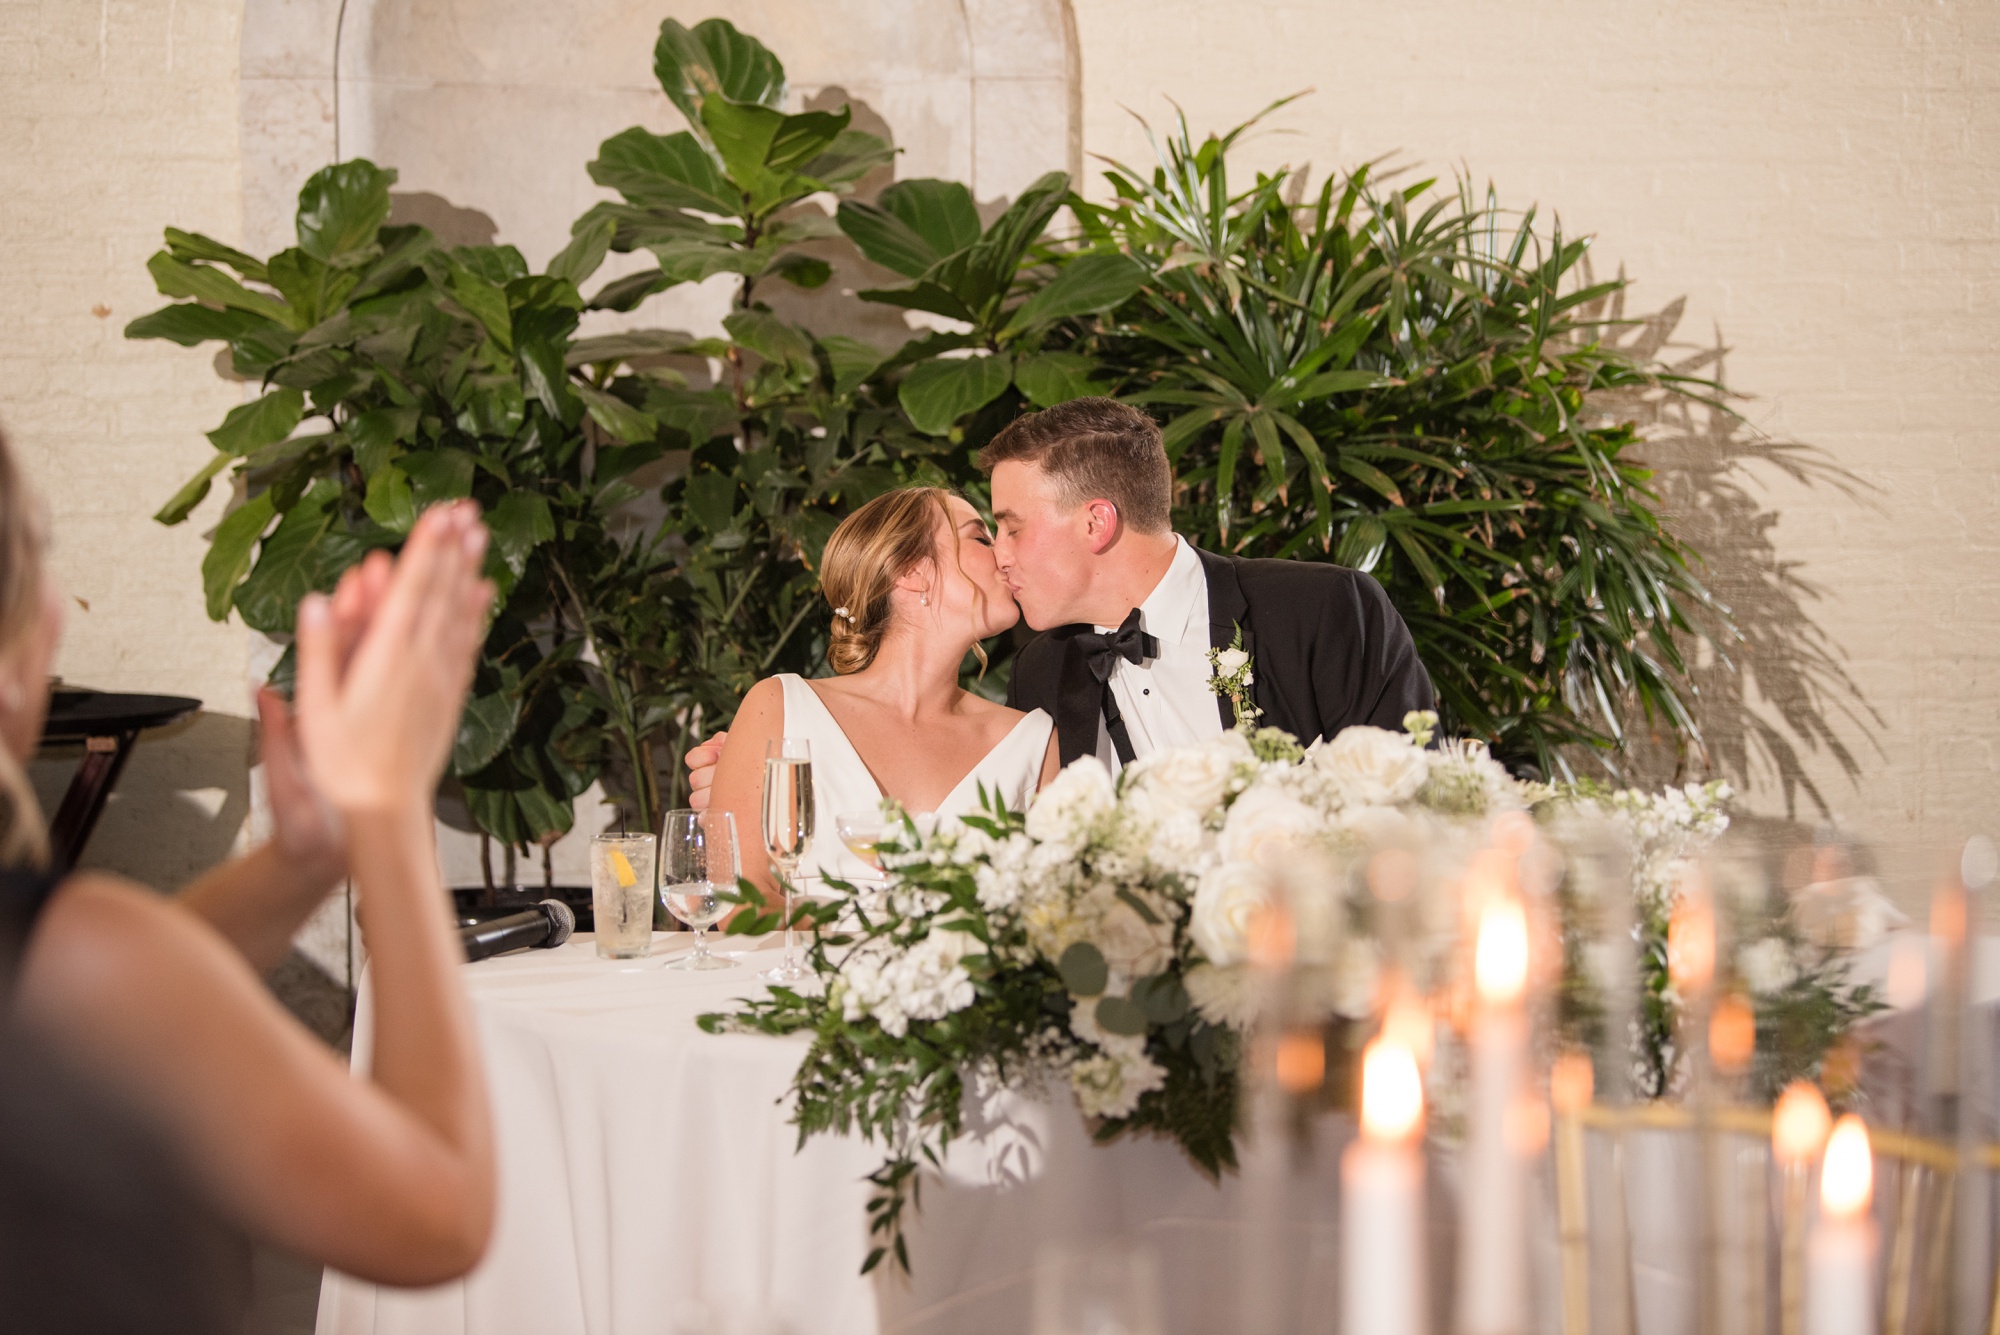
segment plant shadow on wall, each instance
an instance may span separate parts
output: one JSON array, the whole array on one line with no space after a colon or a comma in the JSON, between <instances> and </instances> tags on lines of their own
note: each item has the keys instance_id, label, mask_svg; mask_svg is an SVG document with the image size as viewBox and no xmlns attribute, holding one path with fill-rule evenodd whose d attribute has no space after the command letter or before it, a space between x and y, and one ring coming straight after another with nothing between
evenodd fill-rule
<instances>
[{"instance_id":1,"label":"plant shadow on wall","mask_svg":"<svg viewBox=\"0 0 2000 1335\"><path fill-rule=\"evenodd\" d=\"M577 219L570 243L537 274L511 245L448 244L418 217L390 220L392 173L357 159L318 172L301 191L297 246L263 260L175 228L148 267L172 305L132 323L127 336L225 344L229 370L265 388L209 434L218 452L158 516L180 523L225 473L237 490L203 565L209 612L284 638L298 600L374 549L396 547L425 503L470 495L485 507L500 601L451 764L471 820L509 848L545 847L574 824L573 800L595 780L645 829L684 794L680 757L765 674L823 671L828 614L814 572L827 536L850 509L896 485L944 483L983 497L975 452L1020 412L1089 394L1113 394L1158 414L1183 488L1178 528L1212 550L1344 563L1370 571L1397 602L1438 685L1444 725L1518 766L1567 774L1579 753L1618 765L1636 732L1699 753L1690 637L1735 643L1729 611L1700 578L1702 542L1734 534L1746 496L1735 479L1749 436L1711 467L1677 530L1633 422L1595 417L1585 405L1625 394L1657 425L1722 394L1717 382L1663 364L1611 311L1621 284L1589 282L1583 241L1434 181L1384 183L1363 168L1317 187L1287 169L1231 182L1229 154L1252 123L1198 141L1180 122L1145 171L1112 165L1109 202L1089 204L1052 171L1000 208L982 208L957 181L886 180L895 150L831 92L790 114L783 65L754 39L716 20L661 24L654 71L689 128L665 135L637 126L605 139L587 172L614 196ZM586 314L638 312L655 294L715 279L732 287L720 334L642 328L586 336ZM1782 664L1823 685L1832 653L1809 636L1757 666L1767 695ZM1809 691L1799 718L1780 718L1809 747L1839 745ZM1003 690L1013 639L1001 638L982 690ZM1806 587L1776 565L1774 586L1802 614ZM1755 637L1810 623L1771 617Z\"/></svg>"},{"instance_id":2,"label":"plant shadow on wall","mask_svg":"<svg viewBox=\"0 0 2000 1335\"><path fill-rule=\"evenodd\" d=\"M1807 768L1808 757L1823 754L1851 784L1859 778L1864 750L1878 750L1881 720L1845 667L1845 654L1812 616L1827 592L1779 553L1776 537L1780 516L1760 499L1760 480L1778 476L1804 487L1828 489L1858 503L1865 484L1813 446L1763 434L1729 405L1742 400L1728 391L1722 340L1703 348L1673 341L1686 307L1682 298L1647 316L1627 318L1622 290L1603 298L1597 316L1628 356L1643 364L1670 354L1675 374L1707 377L1717 386L1714 396L1693 397L1640 388L1609 391L1591 403L1610 419L1635 422L1644 434L1643 452L1658 470L1655 486L1677 533L1707 557L1707 585L1732 619L1710 626L1711 645L1690 655L1688 675L1702 729L1697 739L1649 728L1626 739L1620 771L1626 781L1644 785L1700 777L1704 768L1744 787L1777 785L1788 821L1801 818L1801 798L1818 819L1833 815L1833 800Z\"/></svg>"}]
</instances>

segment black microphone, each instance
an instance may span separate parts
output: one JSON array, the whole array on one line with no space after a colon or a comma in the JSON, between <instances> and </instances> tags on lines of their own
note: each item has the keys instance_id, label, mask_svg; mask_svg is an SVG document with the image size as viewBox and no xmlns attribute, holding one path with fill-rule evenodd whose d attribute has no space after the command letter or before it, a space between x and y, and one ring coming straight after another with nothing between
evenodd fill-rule
<instances>
[{"instance_id":1,"label":"black microphone","mask_svg":"<svg viewBox=\"0 0 2000 1335\"><path fill-rule=\"evenodd\" d=\"M574 913L566 904L554 899L545 899L524 911L489 921L460 928L461 941L467 961L473 962L522 948L550 949L561 945L569 939L575 927Z\"/></svg>"}]
</instances>

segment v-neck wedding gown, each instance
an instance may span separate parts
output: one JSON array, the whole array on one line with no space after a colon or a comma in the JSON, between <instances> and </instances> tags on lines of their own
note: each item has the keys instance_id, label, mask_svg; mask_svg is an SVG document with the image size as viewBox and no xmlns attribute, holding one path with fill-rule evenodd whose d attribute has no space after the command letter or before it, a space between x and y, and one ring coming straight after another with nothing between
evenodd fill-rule
<instances>
[{"instance_id":1,"label":"v-neck wedding gown","mask_svg":"<svg viewBox=\"0 0 2000 1335\"><path fill-rule=\"evenodd\" d=\"M880 874L842 845L837 830L837 818L843 814L875 812L885 796L848 737L812 687L797 674L781 674L785 739L810 742L815 812L814 836L799 867L803 875L854 880L875 880ZM935 813L940 819L980 814L980 789L998 793L1012 811L1024 811L1036 791L1053 723L1047 712L1037 709L1026 714L1002 741L979 760L938 805Z\"/></svg>"}]
</instances>

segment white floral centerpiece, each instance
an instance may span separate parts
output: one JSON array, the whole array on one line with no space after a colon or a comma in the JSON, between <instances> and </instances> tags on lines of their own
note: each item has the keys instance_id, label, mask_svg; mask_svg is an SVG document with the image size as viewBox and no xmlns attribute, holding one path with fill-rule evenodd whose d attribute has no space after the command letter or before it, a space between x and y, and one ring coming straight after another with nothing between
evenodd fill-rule
<instances>
[{"instance_id":1,"label":"white floral centerpiece","mask_svg":"<svg viewBox=\"0 0 2000 1335\"><path fill-rule=\"evenodd\" d=\"M957 1133L967 1084L1067 1085L1100 1140L1137 1130L1169 1135L1210 1175L1233 1166L1239 1056L1262 994L1249 968L1258 912L1286 885L1304 991L1329 1023L1365 1020L1379 1008L1385 949L1352 871L1369 851L1397 847L1446 867L1477 849L1492 818L1547 803L1557 790L1515 780L1475 742L1430 743L1436 715L1410 714L1402 732L1358 726L1307 749L1278 729L1237 728L1204 745L1166 751L1128 766L1116 780L1090 757L1068 765L1023 814L992 803L982 816L927 829L906 819L899 841L882 850L889 888L806 910L820 928L809 953L823 990L776 989L734 1013L702 1017L703 1026L813 1035L792 1087L801 1135L858 1132L886 1147L869 1215L876 1240L867 1268L890 1256L906 1267L901 1228L924 1162L936 1164ZM1442 983L1458 941L1453 875L1417 875L1396 962L1426 988ZM1720 830L1713 821L1676 846L1681 853Z\"/></svg>"}]
</instances>

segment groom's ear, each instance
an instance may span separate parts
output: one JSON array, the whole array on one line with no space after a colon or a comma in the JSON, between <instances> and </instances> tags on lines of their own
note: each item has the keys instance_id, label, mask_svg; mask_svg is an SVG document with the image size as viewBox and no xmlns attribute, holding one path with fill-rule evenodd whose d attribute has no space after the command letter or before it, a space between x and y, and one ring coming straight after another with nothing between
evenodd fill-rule
<instances>
[{"instance_id":1,"label":"groom's ear","mask_svg":"<svg viewBox=\"0 0 2000 1335\"><path fill-rule=\"evenodd\" d=\"M1108 499L1098 498L1087 502L1082 508L1085 521L1085 533L1092 555L1101 554L1113 545L1122 529L1122 523L1116 504Z\"/></svg>"}]
</instances>

